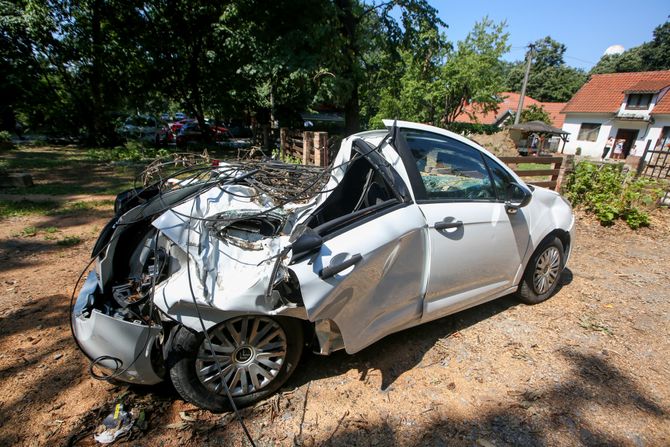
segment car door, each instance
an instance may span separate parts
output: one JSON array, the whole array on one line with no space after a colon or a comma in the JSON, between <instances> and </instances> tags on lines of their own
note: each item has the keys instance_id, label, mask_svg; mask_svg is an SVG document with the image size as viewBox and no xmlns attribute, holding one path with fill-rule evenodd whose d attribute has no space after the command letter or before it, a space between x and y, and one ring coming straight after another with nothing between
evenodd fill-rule
<instances>
[{"instance_id":1,"label":"car door","mask_svg":"<svg viewBox=\"0 0 670 447\"><path fill-rule=\"evenodd\" d=\"M414 190L417 203L427 221L429 254L428 279L424 301L422 321L426 321L461 310L512 291L522 271L522 261L530 242L527 218L522 209L510 214L505 205L506 185L513 180L498 163L478 149L456 138L418 129L400 129L398 143Z\"/></svg>"},{"instance_id":2,"label":"car door","mask_svg":"<svg viewBox=\"0 0 670 447\"><path fill-rule=\"evenodd\" d=\"M347 353L355 353L386 335L419 322L421 317L426 257L426 236L425 221L419 208L411 200L399 176L393 171L393 179L387 178L392 169L379 163L376 167L359 154L348 169L342 181L307 224L323 241L315 253L293 262L289 267L298 279L309 321L330 320L336 324L342 336ZM404 189L404 195L398 194L399 189ZM367 156L380 157L375 153Z\"/></svg>"}]
</instances>

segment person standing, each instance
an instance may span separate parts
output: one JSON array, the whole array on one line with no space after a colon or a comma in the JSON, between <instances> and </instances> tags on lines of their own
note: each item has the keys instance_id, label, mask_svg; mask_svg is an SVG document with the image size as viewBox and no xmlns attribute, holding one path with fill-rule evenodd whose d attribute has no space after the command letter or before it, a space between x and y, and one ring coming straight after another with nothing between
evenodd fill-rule
<instances>
[{"instance_id":1,"label":"person standing","mask_svg":"<svg viewBox=\"0 0 670 447\"><path fill-rule=\"evenodd\" d=\"M614 145L613 156L612 158L619 159L621 159L623 155L623 147L625 143L625 139L617 139Z\"/></svg>"},{"instance_id":2,"label":"person standing","mask_svg":"<svg viewBox=\"0 0 670 447\"><path fill-rule=\"evenodd\" d=\"M601 160L604 160L614 145L615 141L615 137L610 136L607 141L604 148L602 153Z\"/></svg>"}]
</instances>

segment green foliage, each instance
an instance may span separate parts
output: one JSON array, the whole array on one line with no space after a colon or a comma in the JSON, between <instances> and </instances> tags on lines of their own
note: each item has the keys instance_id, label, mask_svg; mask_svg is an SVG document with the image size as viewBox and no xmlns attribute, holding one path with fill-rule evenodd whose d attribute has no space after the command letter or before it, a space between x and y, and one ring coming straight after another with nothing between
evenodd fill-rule
<instances>
[{"instance_id":1,"label":"green foliage","mask_svg":"<svg viewBox=\"0 0 670 447\"><path fill-rule=\"evenodd\" d=\"M490 135L498 132L501 130L498 126L474 123L451 122L447 127L450 131L461 134L483 134Z\"/></svg>"},{"instance_id":2,"label":"green foliage","mask_svg":"<svg viewBox=\"0 0 670 447\"><path fill-rule=\"evenodd\" d=\"M55 216L62 215L71 215L88 212L101 208L109 208L114 205L112 200L100 200L71 202L63 204L53 201L32 201L24 200L20 201L2 200L0 203L0 218L15 217L38 214ZM46 231L48 234L52 231Z\"/></svg>"},{"instance_id":3,"label":"green foliage","mask_svg":"<svg viewBox=\"0 0 670 447\"><path fill-rule=\"evenodd\" d=\"M161 148L160 149L134 141L130 141L122 146L111 148L88 149L87 156L93 160L109 162L116 161L139 162L143 160L153 159L159 157L165 157L171 155L167 149Z\"/></svg>"},{"instance_id":4,"label":"green foliage","mask_svg":"<svg viewBox=\"0 0 670 447\"><path fill-rule=\"evenodd\" d=\"M481 113L498 109L498 94L502 89L503 82L501 56L509 50L508 40L509 34L505 32L506 24L503 22L496 24L486 16L481 22L477 22L473 30L466 36L465 40L458 43L456 51L448 54L446 63L442 68L440 81L437 85L443 98L445 98L445 106L441 118L444 123L451 123L461 114L466 103L476 103Z\"/></svg>"},{"instance_id":5,"label":"green foliage","mask_svg":"<svg viewBox=\"0 0 670 447\"><path fill-rule=\"evenodd\" d=\"M583 70L571 67L565 64L564 60L565 46L548 36L535 42L535 51L528 81L526 94L535 100L547 102L567 102L587 80L587 75ZM511 91L520 92L526 65L525 60L505 65L505 89Z\"/></svg>"},{"instance_id":6,"label":"green foliage","mask_svg":"<svg viewBox=\"0 0 670 447\"><path fill-rule=\"evenodd\" d=\"M612 225L616 219L622 219L633 229L649 225L649 217L646 211L657 202L663 193L658 184L650 179L635 176L629 173L624 174L621 165L606 164L601 166L593 163L581 162L576 167L565 186L564 193L574 206L581 205L588 211L594 214L603 225Z\"/></svg>"},{"instance_id":7,"label":"green foliage","mask_svg":"<svg viewBox=\"0 0 670 447\"><path fill-rule=\"evenodd\" d=\"M56 244L63 247L69 247L74 246L79 244L83 241L80 237L74 236L67 236L62 239L57 241Z\"/></svg>"},{"instance_id":8,"label":"green foliage","mask_svg":"<svg viewBox=\"0 0 670 447\"><path fill-rule=\"evenodd\" d=\"M541 121L547 124L552 124L551 117L542 106L538 106L532 103L528 108L524 109L521 114L520 121L522 123L533 121Z\"/></svg>"},{"instance_id":9,"label":"green foliage","mask_svg":"<svg viewBox=\"0 0 670 447\"><path fill-rule=\"evenodd\" d=\"M604 55L596 65L591 69L590 74L616 73L624 72L647 71L666 70L670 69L670 21L666 21L664 24L660 25L654 29L652 40L635 47L628 49L621 54L609 55Z\"/></svg>"},{"instance_id":10,"label":"green foliage","mask_svg":"<svg viewBox=\"0 0 670 447\"><path fill-rule=\"evenodd\" d=\"M11 134L7 131L0 131L0 144L12 143L11 142Z\"/></svg>"},{"instance_id":11,"label":"green foliage","mask_svg":"<svg viewBox=\"0 0 670 447\"><path fill-rule=\"evenodd\" d=\"M2 200L0 203L0 218L14 217L18 217L33 214L43 214L58 207L56 203L51 201L46 201L36 202L24 200L22 201L14 201Z\"/></svg>"},{"instance_id":12,"label":"green foliage","mask_svg":"<svg viewBox=\"0 0 670 447\"><path fill-rule=\"evenodd\" d=\"M36 227L32 226L28 226L23 229L22 234L25 237L34 237L37 233L38 231Z\"/></svg>"}]
</instances>

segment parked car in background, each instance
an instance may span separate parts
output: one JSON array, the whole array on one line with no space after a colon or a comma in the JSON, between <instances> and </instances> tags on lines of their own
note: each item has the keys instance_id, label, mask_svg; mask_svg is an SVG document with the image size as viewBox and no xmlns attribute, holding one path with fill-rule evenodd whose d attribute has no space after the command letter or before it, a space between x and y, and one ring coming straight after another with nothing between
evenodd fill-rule
<instances>
[{"instance_id":1,"label":"parked car in background","mask_svg":"<svg viewBox=\"0 0 670 447\"><path fill-rule=\"evenodd\" d=\"M190 121L181 125L176 133L176 143L179 148L191 143L217 142L232 138L232 136L227 128L222 126L211 126L205 123L203 127L196 121Z\"/></svg>"},{"instance_id":2,"label":"parked car in background","mask_svg":"<svg viewBox=\"0 0 670 447\"><path fill-rule=\"evenodd\" d=\"M134 115L128 117L124 122L122 126L118 129L118 133L124 138L134 140L138 140L160 144L161 141L165 132L166 123L159 120L155 117L148 115Z\"/></svg>"},{"instance_id":3,"label":"parked car in background","mask_svg":"<svg viewBox=\"0 0 670 447\"><path fill-rule=\"evenodd\" d=\"M174 119L177 121L186 119L188 118L186 114L182 112L179 112L175 113Z\"/></svg>"},{"instance_id":4,"label":"parked car in background","mask_svg":"<svg viewBox=\"0 0 670 447\"><path fill-rule=\"evenodd\" d=\"M94 248L95 270L89 274L70 315L75 339L94 365L107 371L117 380L152 385L168 378L183 398L203 408L218 411L230 409L227 389L237 405L249 405L271 395L296 371L305 345L324 356L342 348L352 355L385 336L511 294L532 305L553 296L573 245L575 220L569 203L554 191L525 184L513 171L482 147L461 136L439 128L415 123L386 121L386 129L359 133L344 139L331 168L289 165L277 162L220 163L217 167L206 166L172 188L166 178L144 189L131 190L116 197L115 216L103 230Z\"/></svg>"}]
</instances>

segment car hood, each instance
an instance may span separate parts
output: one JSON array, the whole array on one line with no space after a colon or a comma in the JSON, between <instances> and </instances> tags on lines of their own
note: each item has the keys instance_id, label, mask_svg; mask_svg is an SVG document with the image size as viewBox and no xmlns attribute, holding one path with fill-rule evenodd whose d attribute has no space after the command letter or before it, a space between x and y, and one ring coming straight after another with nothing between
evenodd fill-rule
<instances>
[{"instance_id":1,"label":"car hood","mask_svg":"<svg viewBox=\"0 0 670 447\"><path fill-rule=\"evenodd\" d=\"M290 249L291 234L324 202L346 173L346 162L350 159L353 139L345 139L334 163L335 168L329 169L329 179L322 188L311 197L300 201L284 202L267 193L264 188L232 183L211 187L157 216L152 223L169 245L178 248L170 252L182 252L172 261L181 267L156 288L155 303L166 312L185 301L192 301L194 296L200 303L222 310L249 311L265 311L276 308L278 297L267 293L270 286L285 278L288 273L282 262ZM228 166L222 163L221 170Z\"/></svg>"}]
</instances>

